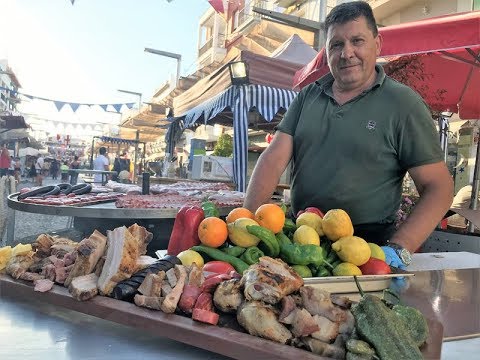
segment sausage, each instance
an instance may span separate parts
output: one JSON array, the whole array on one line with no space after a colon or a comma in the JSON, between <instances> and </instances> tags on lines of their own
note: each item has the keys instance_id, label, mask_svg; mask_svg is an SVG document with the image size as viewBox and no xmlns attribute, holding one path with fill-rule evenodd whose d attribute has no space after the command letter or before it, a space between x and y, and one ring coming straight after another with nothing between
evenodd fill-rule
<instances>
[{"instance_id":1,"label":"sausage","mask_svg":"<svg viewBox=\"0 0 480 360\"><path fill-rule=\"evenodd\" d=\"M77 195L86 194L92 191L92 185L90 184L82 183L84 184L79 184L74 186L71 188L71 192Z\"/></svg>"},{"instance_id":2,"label":"sausage","mask_svg":"<svg viewBox=\"0 0 480 360\"><path fill-rule=\"evenodd\" d=\"M68 195L72 190L72 185L67 183L62 183L57 185L60 189L60 193L63 194Z\"/></svg>"},{"instance_id":3,"label":"sausage","mask_svg":"<svg viewBox=\"0 0 480 360\"><path fill-rule=\"evenodd\" d=\"M51 186L46 186L42 187L23 193L19 194L17 198L18 200L22 200L28 198L28 197L37 196L55 195L60 192L60 188L57 186L49 185Z\"/></svg>"}]
</instances>

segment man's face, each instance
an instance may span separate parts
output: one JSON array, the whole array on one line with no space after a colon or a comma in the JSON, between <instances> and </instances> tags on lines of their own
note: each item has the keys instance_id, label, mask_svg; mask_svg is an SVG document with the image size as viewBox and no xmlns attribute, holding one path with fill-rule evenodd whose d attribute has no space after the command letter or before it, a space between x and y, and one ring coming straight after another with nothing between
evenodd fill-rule
<instances>
[{"instance_id":1,"label":"man's face","mask_svg":"<svg viewBox=\"0 0 480 360\"><path fill-rule=\"evenodd\" d=\"M370 81L375 71L375 67L376 57L380 54L381 44L381 36L375 37L367 25L366 19L362 16L357 19L343 24L337 24L332 26L328 29L326 45L328 64L337 85L340 89L347 90L353 90L361 88Z\"/></svg>"}]
</instances>

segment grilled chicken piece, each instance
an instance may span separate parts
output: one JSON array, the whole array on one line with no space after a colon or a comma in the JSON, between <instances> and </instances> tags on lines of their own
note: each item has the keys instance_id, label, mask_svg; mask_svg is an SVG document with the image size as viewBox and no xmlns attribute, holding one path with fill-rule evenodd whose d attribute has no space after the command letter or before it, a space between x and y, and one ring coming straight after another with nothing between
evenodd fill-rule
<instances>
[{"instance_id":1,"label":"grilled chicken piece","mask_svg":"<svg viewBox=\"0 0 480 360\"><path fill-rule=\"evenodd\" d=\"M243 275L241 282L244 287L244 295L247 300L259 300L271 304L276 304L285 296L297 291L304 283L302 278L285 263L283 261L264 256L260 258L259 263L251 266Z\"/></svg>"},{"instance_id":2,"label":"grilled chicken piece","mask_svg":"<svg viewBox=\"0 0 480 360\"><path fill-rule=\"evenodd\" d=\"M99 278L98 283L99 292L103 295L109 295L117 283L130 277L136 269L136 261L139 256L139 245L137 241L127 229L124 225L111 231L107 231L107 244L106 259Z\"/></svg>"},{"instance_id":3,"label":"grilled chicken piece","mask_svg":"<svg viewBox=\"0 0 480 360\"><path fill-rule=\"evenodd\" d=\"M301 309L296 306L294 298L291 296L285 296L281 302L282 308L281 312L279 316L279 320L281 323L288 324L292 325L291 331L295 337L300 337L307 336L319 330L318 326L311 314L305 309Z\"/></svg>"},{"instance_id":4,"label":"grilled chicken piece","mask_svg":"<svg viewBox=\"0 0 480 360\"><path fill-rule=\"evenodd\" d=\"M51 290L54 284L54 282L48 279L37 279L39 280L34 280L34 291L41 292L46 292Z\"/></svg>"},{"instance_id":5,"label":"grilled chicken piece","mask_svg":"<svg viewBox=\"0 0 480 360\"><path fill-rule=\"evenodd\" d=\"M300 289L300 293L302 297L303 306L310 314L323 316L334 322L342 322L346 320L346 316L345 311L334 305L333 304L330 298L330 293L321 289L309 286L305 286Z\"/></svg>"},{"instance_id":6,"label":"grilled chicken piece","mask_svg":"<svg viewBox=\"0 0 480 360\"><path fill-rule=\"evenodd\" d=\"M346 320L343 322L339 324L339 333L344 334L350 335L353 331L355 327L355 320L353 314L349 310L345 312L346 316Z\"/></svg>"},{"instance_id":7,"label":"grilled chicken piece","mask_svg":"<svg viewBox=\"0 0 480 360\"><path fill-rule=\"evenodd\" d=\"M309 337L302 339L310 351L316 354L326 357L334 359L345 359L345 349L341 347L335 345L331 345L316 339Z\"/></svg>"},{"instance_id":8,"label":"grilled chicken piece","mask_svg":"<svg viewBox=\"0 0 480 360\"><path fill-rule=\"evenodd\" d=\"M332 303L345 309L350 309L352 302L348 297L343 296L336 294L331 294L330 296Z\"/></svg>"},{"instance_id":9,"label":"grilled chicken piece","mask_svg":"<svg viewBox=\"0 0 480 360\"><path fill-rule=\"evenodd\" d=\"M184 286L187 278L187 272L185 267L181 265L175 265L175 270L176 284L170 293L165 298L161 305L161 310L166 313L174 313L183 291ZM168 270L167 275L168 277Z\"/></svg>"},{"instance_id":10,"label":"grilled chicken piece","mask_svg":"<svg viewBox=\"0 0 480 360\"><path fill-rule=\"evenodd\" d=\"M15 279L19 279L35 262L34 252L30 250L30 252L24 255L18 255L11 258L8 262L6 268L6 273L10 275Z\"/></svg>"},{"instance_id":11,"label":"grilled chicken piece","mask_svg":"<svg viewBox=\"0 0 480 360\"><path fill-rule=\"evenodd\" d=\"M329 343L336 338L339 332L339 324L331 321L325 317L317 315L316 314L313 318L318 326L318 331L312 333L311 336L316 339Z\"/></svg>"},{"instance_id":12,"label":"grilled chicken piece","mask_svg":"<svg viewBox=\"0 0 480 360\"><path fill-rule=\"evenodd\" d=\"M99 260L103 255L105 251L107 240L105 236L96 230L95 230L89 238L82 240L77 248L77 255L74 266L64 284L68 287L73 279L74 278L92 273Z\"/></svg>"},{"instance_id":13,"label":"grilled chicken piece","mask_svg":"<svg viewBox=\"0 0 480 360\"><path fill-rule=\"evenodd\" d=\"M244 297L242 291L240 281L239 279L230 279L232 280L225 281L219 284L214 292L213 301L216 307L223 312L228 313L235 313L240 305L244 301Z\"/></svg>"},{"instance_id":14,"label":"grilled chicken piece","mask_svg":"<svg viewBox=\"0 0 480 360\"><path fill-rule=\"evenodd\" d=\"M247 301L240 306L237 312L237 319L240 325L246 329L251 335L257 336L284 344L293 337L291 332L283 325L278 321L275 313L272 307L259 301Z\"/></svg>"},{"instance_id":15,"label":"grilled chicken piece","mask_svg":"<svg viewBox=\"0 0 480 360\"><path fill-rule=\"evenodd\" d=\"M89 273L91 274L84 275L77 277L73 278L69 285L68 289L71 295L76 299L80 301L84 301L88 300L92 298L98 294L97 281L98 283L98 276L93 273Z\"/></svg>"},{"instance_id":16,"label":"grilled chicken piece","mask_svg":"<svg viewBox=\"0 0 480 360\"><path fill-rule=\"evenodd\" d=\"M139 256L141 255L145 255L147 251L147 247L153 237L153 235L151 232L147 231L145 227L139 226L139 225L135 223L128 228L128 230L137 241L138 243L138 252Z\"/></svg>"}]
</instances>

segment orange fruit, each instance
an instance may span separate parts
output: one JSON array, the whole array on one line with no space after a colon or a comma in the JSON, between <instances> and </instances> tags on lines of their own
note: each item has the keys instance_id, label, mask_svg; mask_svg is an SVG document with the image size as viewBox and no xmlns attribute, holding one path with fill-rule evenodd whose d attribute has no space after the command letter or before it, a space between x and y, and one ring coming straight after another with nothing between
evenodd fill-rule
<instances>
[{"instance_id":1,"label":"orange fruit","mask_svg":"<svg viewBox=\"0 0 480 360\"><path fill-rule=\"evenodd\" d=\"M226 222L227 224L231 223L240 218L246 218L255 219L255 215L248 209L243 207L239 207L230 211L226 218Z\"/></svg>"},{"instance_id":2,"label":"orange fruit","mask_svg":"<svg viewBox=\"0 0 480 360\"><path fill-rule=\"evenodd\" d=\"M259 224L259 225L268 229L275 233L279 233L283 228L285 220L285 214L280 206L273 204L263 204L256 210L255 215L255 219Z\"/></svg>"},{"instance_id":3,"label":"orange fruit","mask_svg":"<svg viewBox=\"0 0 480 360\"><path fill-rule=\"evenodd\" d=\"M211 247L216 248L222 245L226 240L228 236L228 232L227 225L224 221L219 218L215 217L208 217L203 220L200 224L198 230L198 234L201 244Z\"/></svg>"}]
</instances>

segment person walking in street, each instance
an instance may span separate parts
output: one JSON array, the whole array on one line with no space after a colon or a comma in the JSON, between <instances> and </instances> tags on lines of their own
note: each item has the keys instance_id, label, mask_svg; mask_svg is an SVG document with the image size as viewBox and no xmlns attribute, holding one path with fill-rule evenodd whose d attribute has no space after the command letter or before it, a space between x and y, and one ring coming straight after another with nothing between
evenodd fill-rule
<instances>
[{"instance_id":1,"label":"person walking in street","mask_svg":"<svg viewBox=\"0 0 480 360\"><path fill-rule=\"evenodd\" d=\"M50 173L51 175L53 180L57 180L58 176L59 168L59 163L57 159L55 158L54 158L51 164L50 169Z\"/></svg>"},{"instance_id":2,"label":"person walking in street","mask_svg":"<svg viewBox=\"0 0 480 360\"><path fill-rule=\"evenodd\" d=\"M60 167L61 177L61 181L64 183L68 182L69 174L69 166L67 161L64 161L62 165Z\"/></svg>"},{"instance_id":3,"label":"person walking in street","mask_svg":"<svg viewBox=\"0 0 480 360\"><path fill-rule=\"evenodd\" d=\"M6 146L4 146L1 151L0 156L0 178L1 176L5 176L8 174L8 170L11 164L11 158L9 154L8 150Z\"/></svg>"},{"instance_id":4,"label":"person walking in street","mask_svg":"<svg viewBox=\"0 0 480 360\"><path fill-rule=\"evenodd\" d=\"M36 177L35 180L37 186L42 186L43 182L43 175L44 159L42 155L40 153L39 156L36 161L35 164Z\"/></svg>"},{"instance_id":5,"label":"person walking in street","mask_svg":"<svg viewBox=\"0 0 480 360\"><path fill-rule=\"evenodd\" d=\"M341 4L333 8L325 20L326 52L331 73L324 76L300 91L277 128L273 140L260 157L248 185L244 206L254 211L262 204L269 201L281 175L292 159L293 163L291 201L294 214L310 205L326 211L333 209L343 209L349 214L354 226L354 234L384 247L388 265L404 267L411 262L411 253L417 250L436 226L449 208L453 198L453 182L444 160L430 111L421 97L412 89L389 78L381 66L376 66L376 58L380 53L382 42L371 7L366 1L356 1ZM420 194L420 199L406 222L396 229L394 223L401 199L403 178L408 171Z\"/></svg>"},{"instance_id":6,"label":"person walking in street","mask_svg":"<svg viewBox=\"0 0 480 360\"><path fill-rule=\"evenodd\" d=\"M100 147L99 152L99 154L93 162L93 169L95 170L104 171L108 171L110 162L106 155L107 152L105 147ZM101 174L95 174L94 177L94 182L97 183L102 183L103 185L103 180L105 175Z\"/></svg>"},{"instance_id":7,"label":"person walking in street","mask_svg":"<svg viewBox=\"0 0 480 360\"><path fill-rule=\"evenodd\" d=\"M70 171L70 183L71 185L75 185L77 184L78 176L78 172L74 171ZM70 165L70 169L79 169L80 167L80 162L77 155L75 155L73 160Z\"/></svg>"}]
</instances>

